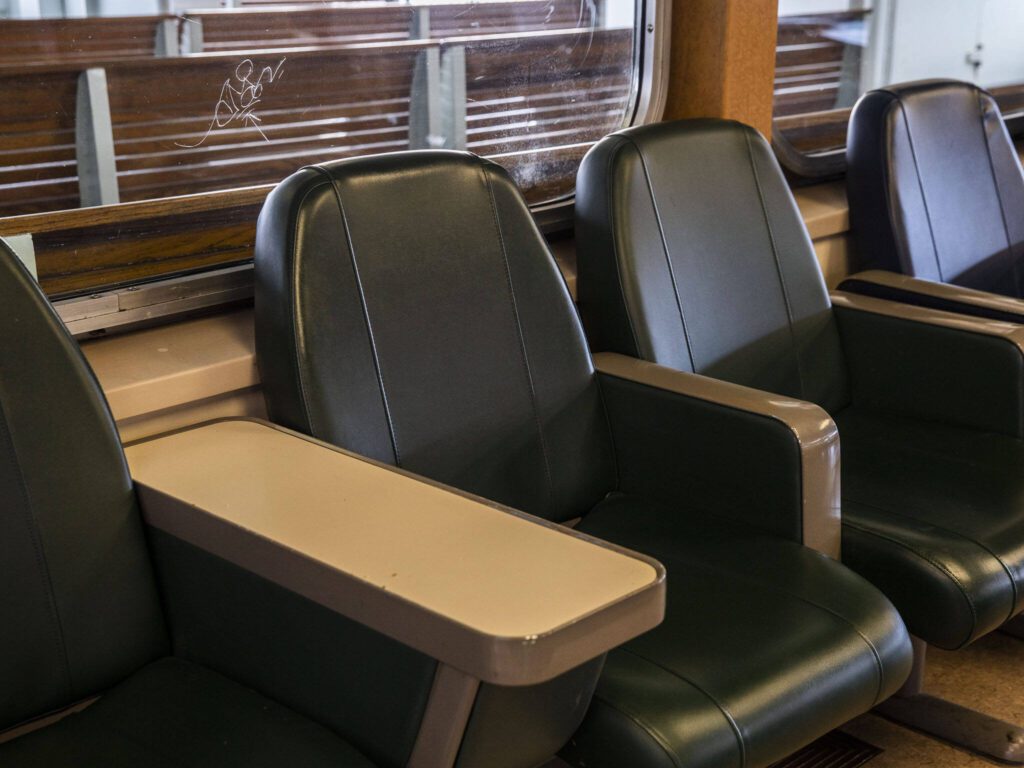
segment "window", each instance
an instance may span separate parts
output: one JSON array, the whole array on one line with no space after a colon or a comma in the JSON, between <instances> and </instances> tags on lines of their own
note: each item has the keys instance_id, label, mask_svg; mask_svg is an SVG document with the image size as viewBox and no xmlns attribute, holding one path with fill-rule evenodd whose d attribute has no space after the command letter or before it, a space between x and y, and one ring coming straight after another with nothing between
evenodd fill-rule
<instances>
[{"instance_id":1,"label":"window","mask_svg":"<svg viewBox=\"0 0 1024 768\"><path fill-rule=\"evenodd\" d=\"M846 128L851 108L862 93L887 84L929 78L950 78L972 81L991 90L1008 120L1024 112L1024 59L1018 41L1024 26L1024 5L1017 0L780 0L775 87L773 142L785 166L798 175L812 177L841 173L844 167Z\"/></svg>"},{"instance_id":2,"label":"window","mask_svg":"<svg viewBox=\"0 0 1024 768\"><path fill-rule=\"evenodd\" d=\"M5 109L0 116L0 234L33 251L41 284L55 298L249 259L256 213L269 187L303 165L346 157L411 148L465 148L506 165L535 206L571 196L578 161L595 140L633 121L638 101L640 16L633 0L478 0L474 2L419 2L273 3L245 0L0 0L0 88Z\"/></svg>"}]
</instances>

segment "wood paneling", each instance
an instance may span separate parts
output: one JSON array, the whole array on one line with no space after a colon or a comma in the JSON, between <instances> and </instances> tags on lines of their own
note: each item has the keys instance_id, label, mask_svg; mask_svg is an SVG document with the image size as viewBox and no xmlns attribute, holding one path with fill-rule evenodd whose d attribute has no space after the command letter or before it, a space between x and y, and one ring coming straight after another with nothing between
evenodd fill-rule
<instances>
[{"instance_id":1,"label":"wood paneling","mask_svg":"<svg viewBox=\"0 0 1024 768\"><path fill-rule=\"evenodd\" d=\"M677 119L689 117L720 117L739 120L752 125L766 135L770 135L777 21L777 0L687 0L673 5L670 76L665 119Z\"/></svg>"},{"instance_id":2,"label":"wood paneling","mask_svg":"<svg viewBox=\"0 0 1024 768\"><path fill-rule=\"evenodd\" d=\"M142 202L4 218L0 220L0 236L33 233L39 281L49 296L59 296L104 288L155 277L186 273L209 267L240 262L252 258L256 217L272 185Z\"/></svg>"}]
</instances>

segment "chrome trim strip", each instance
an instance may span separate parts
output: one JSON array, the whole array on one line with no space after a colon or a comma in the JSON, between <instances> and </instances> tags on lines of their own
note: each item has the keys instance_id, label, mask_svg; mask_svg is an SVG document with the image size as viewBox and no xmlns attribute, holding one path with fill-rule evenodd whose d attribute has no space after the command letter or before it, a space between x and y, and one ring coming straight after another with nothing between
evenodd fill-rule
<instances>
[{"instance_id":1,"label":"chrome trim strip","mask_svg":"<svg viewBox=\"0 0 1024 768\"><path fill-rule=\"evenodd\" d=\"M253 268L251 263L237 266L168 279L70 299L55 301L53 306L73 336L84 336L103 330L125 327L160 318L167 318L204 308L214 307L251 299L253 295Z\"/></svg>"}]
</instances>

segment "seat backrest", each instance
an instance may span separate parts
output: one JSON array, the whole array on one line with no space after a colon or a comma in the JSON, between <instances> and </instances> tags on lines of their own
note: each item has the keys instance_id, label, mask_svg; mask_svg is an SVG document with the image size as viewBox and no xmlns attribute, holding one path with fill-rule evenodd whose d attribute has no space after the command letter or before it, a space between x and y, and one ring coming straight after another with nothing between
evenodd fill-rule
<instances>
[{"instance_id":1,"label":"seat backrest","mask_svg":"<svg viewBox=\"0 0 1024 768\"><path fill-rule=\"evenodd\" d=\"M563 520L580 515L611 490L613 473L607 428L585 339L565 284L514 183L500 167L464 152L422 151L350 159L304 169L286 180L269 196L258 223L256 249L257 354L271 419L357 452L550 519Z\"/></svg>"},{"instance_id":2,"label":"seat backrest","mask_svg":"<svg viewBox=\"0 0 1024 768\"><path fill-rule=\"evenodd\" d=\"M828 295L805 226L772 152L758 132L739 123L708 119L661 123L621 131L602 140L585 157L578 176L576 207L579 300L596 350L617 351L681 369L811 401L831 410L845 405L848 399L842 354Z\"/></svg>"},{"instance_id":3,"label":"seat backrest","mask_svg":"<svg viewBox=\"0 0 1024 768\"><path fill-rule=\"evenodd\" d=\"M81 353L24 267L6 246L0 245L0 484L0 720L1 729L100 692L168 649L166 632L134 494L115 427L103 394Z\"/></svg>"},{"instance_id":4,"label":"seat backrest","mask_svg":"<svg viewBox=\"0 0 1024 768\"><path fill-rule=\"evenodd\" d=\"M852 240L859 268L877 268L1022 298L1024 292L1024 174L994 98L973 84L954 81L923 81L871 91L860 99L850 119L847 152L847 178Z\"/></svg>"}]
</instances>

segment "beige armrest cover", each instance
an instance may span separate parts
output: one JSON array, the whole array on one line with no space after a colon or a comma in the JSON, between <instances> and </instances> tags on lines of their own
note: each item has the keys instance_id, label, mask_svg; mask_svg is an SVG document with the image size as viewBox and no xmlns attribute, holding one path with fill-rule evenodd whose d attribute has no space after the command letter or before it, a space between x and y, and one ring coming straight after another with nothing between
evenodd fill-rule
<instances>
[{"instance_id":1,"label":"beige armrest cover","mask_svg":"<svg viewBox=\"0 0 1024 768\"><path fill-rule=\"evenodd\" d=\"M601 654L660 623L664 610L665 572L656 561L399 471L275 426L253 420L222 420L133 445L126 452L148 524L260 575L485 682L506 685L532 684L547 680Z\"/></svg>"},{"instance_id":2,"label":"beige armrest cover","mask_svg":"<svg viewBox=\"0 0 1024 768\"><path fill-rule=\"evenodd\" d=\"M942 328L1004 339L1008 342L1024 350L1024 326L999 320L969 316L941 310L839 291L831 291L830 297L834 307ZM955 289L962 292L967 289ZM986 297L992 294L981 294Z\"/></svg>"},{"instance_id":3,"label":"beige armrest cover","mask_svg":"<svg viewBox=\"0 0 1024 768\"><path fill-rule=\"evenodd\" d=\"M872 284L897 291L910 293L936 300L951 306L957 304L1007 315L1019 315L1024 319L1024 300L950 284L921 279L883 270L868 270L850 276L844 280L840 290L844 292L846 284L859 282Z\"/></svg>"},{"instance_id":4,"label":"beige armrest cover","mask_svg":"<svg viewBox=\"0 0 1024 768\"><path fill-rule=\"evenodd\" d=\"M606 374L740 411L744 411L778 421L790 430L799 447L801 467L803 544L835 558L839 559L841 536L841 511L839 468L840 450L838 431L833 421L823 409L814 404L699 375L688 373L615 353L598 353L594 359L597 370Z\"/></svg>"}]
</instances>

